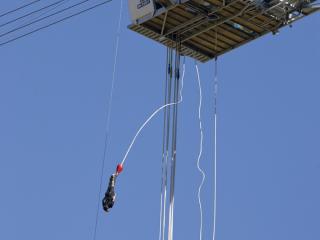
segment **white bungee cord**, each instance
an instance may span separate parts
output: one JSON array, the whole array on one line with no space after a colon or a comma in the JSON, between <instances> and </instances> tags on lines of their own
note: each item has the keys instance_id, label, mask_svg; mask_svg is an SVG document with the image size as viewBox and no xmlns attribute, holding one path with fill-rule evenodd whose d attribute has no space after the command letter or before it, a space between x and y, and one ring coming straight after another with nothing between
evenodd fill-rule
<instances>
[{"instance_id":1,"label":"white bungee cord","mask_svg":"<svg viewBox=\"0 0 320 240\"><path fill-rule=\"evenodd\" d=\"M197 166L198 170L201 174L202 175L202 179L198 189L198 199L200 214L200 226L199 239L202 240L203 224L203 214L201 198L201 190L203 186L206 176L205 172L204 171L200 166L200 160L202 155L203 145L203 135L202 120L201 116L202 102L202 91L201 82L198 65L196 61L195 63L196 71L197 72L197 76L199 91L199 98L198 117L199 121L200 139L200 148L197 160Z\"/></svg>"}]
</instances>

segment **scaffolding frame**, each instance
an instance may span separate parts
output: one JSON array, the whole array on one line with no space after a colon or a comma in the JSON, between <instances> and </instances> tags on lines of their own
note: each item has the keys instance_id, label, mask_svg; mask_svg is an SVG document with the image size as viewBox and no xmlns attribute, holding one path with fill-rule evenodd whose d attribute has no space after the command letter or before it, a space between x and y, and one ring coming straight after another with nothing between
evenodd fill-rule
<instances>
[{"instance_id":1,"label":"scaffolding frame","mask_svg":"<svg viewBox=\"0 0 320 240\"><path fill-rule=\"evenodd\" d=\"M279 29L292 23L319 10L319 7L312 7L309 2L305 2L305 0L274 0L269 2L256 0L202 0L205 5L199 3L199 0L187 0L180 3L163 6L156 11L152 17L144 18L138 20L129 26L128 28L162 44L166 46L172 46L178 39L181 43L181 54L194 58L202 62L208 61L269 33L277 33Z\"/></svg>"}]
</instances>

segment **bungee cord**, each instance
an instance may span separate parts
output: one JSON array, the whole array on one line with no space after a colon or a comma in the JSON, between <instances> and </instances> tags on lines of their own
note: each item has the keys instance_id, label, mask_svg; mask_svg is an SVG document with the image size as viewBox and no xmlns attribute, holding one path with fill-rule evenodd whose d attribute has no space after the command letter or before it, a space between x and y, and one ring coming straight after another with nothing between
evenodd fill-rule
<instances>
[{"instance_id":1,"label":"bungee cord","mask_svg":"<svg viewBox=\"0 0 320 240\"><path fill-rule=\"evenodd\" d=\"M123 10L123 0L120 0L120 6L118 23L116 37L115 53L114 58L113 72L112 76L112 80L109 99L107 107L108 108L107 113L106 129L105 131L104 148L103 155L101 163L101 168L100 179L98 196L98 200L96 213L94 230L93 239L94 240L96 239L98 220L99 218L100 200L101 195L102 191L102 185L104 173L105 163L109 142L109 137L111 117L111 112L113 99L114 87L116 79L116 73L118 58L118 52L120 39Z\"/></svg>"},{"instance_id":2,"label":"bungee cord","mask_svg":"<svg viewBox=\"0 0 320 240\"><path fill-rule=\"evenodd\" d=\"M180 95L179 101L175 102L168 103L160 107L153 112L146 120L141 126L136 133L131 142L122 160L120 165L124 165L131 150L137 138L146 125L162 110L170 106L173 106L179 104L183 101L182 90L183 92L183 78L182 81L181 87L179 93L179 97Z\"/></svg>"},{"instance_id":3,"label":"bungee cord","mask_svg":"<svg viewBox=\"0 0 320 240\"><path fill-rule=\"evenodd\" d=\"M121 163L121 165L125 165L124 164L127 159L129 152L130 154L131 149L135 142L137 138L140 134L141 132L144 128L153 118L153 117L163 109L168 107L171 106L181 103L180 99L178 102L175 102L169 103L160 107L152 113L149 117L141 126L137 132L129 146L127 151Z\"/></svg>"},{"instance_id":4,"label":"bungee cord","mask_svg":"<svg viewBox=\"0 0 320 240\"><path fill-rule=\"evenodd\" d=\"M202 175L202 179L198 189L198 201L200 213L200 234L199 239L202 240L203 224L203 214L201 198L201 190L205 180L206 176L205 172L204 171L200 166L200 160L202 155L203 145L203 132L201 115L202 103L202 91L201 82L198 65L196 61L195 64L195 66L197 74L197 78L199 90L199 98L198 117L199 121L200 139L200 148L197 160L197 166L198 170L201 174Z\"/></svg>"}]
</instances>

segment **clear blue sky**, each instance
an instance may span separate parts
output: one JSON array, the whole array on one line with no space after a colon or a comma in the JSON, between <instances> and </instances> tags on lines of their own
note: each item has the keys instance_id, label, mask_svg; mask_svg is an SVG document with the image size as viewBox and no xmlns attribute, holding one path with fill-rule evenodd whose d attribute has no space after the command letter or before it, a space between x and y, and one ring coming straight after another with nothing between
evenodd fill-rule
<instances>
[{"instance_id":1,"label":"clear blue sky","mask_svg":"<svg viewBox=\"0 0 320 240\"><path fill-rule=\"evenodd\" d=\"M0 48L0 239L7 240L33 239L60 240L67 239L92 240L99 183L100 164L103 152L106 107L111 83L116 29L119 7L119 0L108 5L59 25ZM320 14L315 14L294 24L293 28L284 28L278 36L269 35L225 55L219 59L218 188L217 240L319 240L320 193L319 189L320 175L320 77L319 73L320 45ZM106 161L105 186L109 176L123 156L136 130L149 114L163 102L163 92L165 61L165 48L128 30L129 19L126 5L120 41L119 59L111 119L110 147ZM158 115L144 131L129 155L125 169L117 184L118 199L110 214L100 213L97 239L129 240L134 239L157 239L159 222L162 127L162 117ZM201 177L196 167L196 160L199 149L199 134L197 118L198 92L193 60L188 59L185 83L184 102L180 107L179 118L175 222L174 236L176 240L198 239L200 221L196 193ZM211 239L212 226L213 120L213 61L200 66L204 97L203 113L204 129L204 154L201 163L208 175L202 194L205 212L204 219L204 240ZM0 2L0 10L13 8L23 2L16 0Z\"/></svg>"}]
</instances>

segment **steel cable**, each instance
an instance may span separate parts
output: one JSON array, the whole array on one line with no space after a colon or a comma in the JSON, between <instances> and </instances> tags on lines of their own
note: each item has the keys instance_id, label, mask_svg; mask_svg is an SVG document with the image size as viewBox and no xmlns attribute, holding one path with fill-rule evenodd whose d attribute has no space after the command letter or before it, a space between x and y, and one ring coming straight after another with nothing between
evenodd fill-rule
<instances>
[{"instance_id":1,"label":"steel cable","mask_svg":"<svg viewBox=\"0 0 320 240\"><path fill-rule=\"evenodd\" d=\"M217 109L217 105L218 85L218 60L216 57L215 62L215 67L214 86L214 187L213 212L213 240L215 240L216 236L216 228L217 208L217 120L218 116Z\"/></svg>"},{"instance_id":2,"label":"steel cable","mask_svg":"<svg viewBox=\"0 0 320 240\"><path fill-rule=\"evenodd\" d=\"M214 75L214 126L214 178L213 207L213 240L215 240L216 236L216 228L217 208L217 107L218 87L218 57L216 56L214 63L215 70ZM217 53L218 35L218 30L216 30L215 35L215 49Z\"/></svg>"},{"instance_id":3,"label":"steel cable","mask_svg":"<svg viewBox=\"0 0 320 240\"><path fill-rule=\"evenodd\" d=\"M114 61L112 79L110 94L109 99L107 106L107 117L104 144L103 156L101 162L101 169L99 186L98 197L95 221L93 237L93 240L97 239L96 238L97 230L99 215L100 203L100 199L102 191L102 185L104 173L105 163L109 142L109 137L111 117L111 112L113 99L114 87L116 79L116 73L118 58L118 52L120 39L123 8L123 0L120 0L120 10L117 29L116 40L115 50Z\"/></svg>"}]
</instances>

